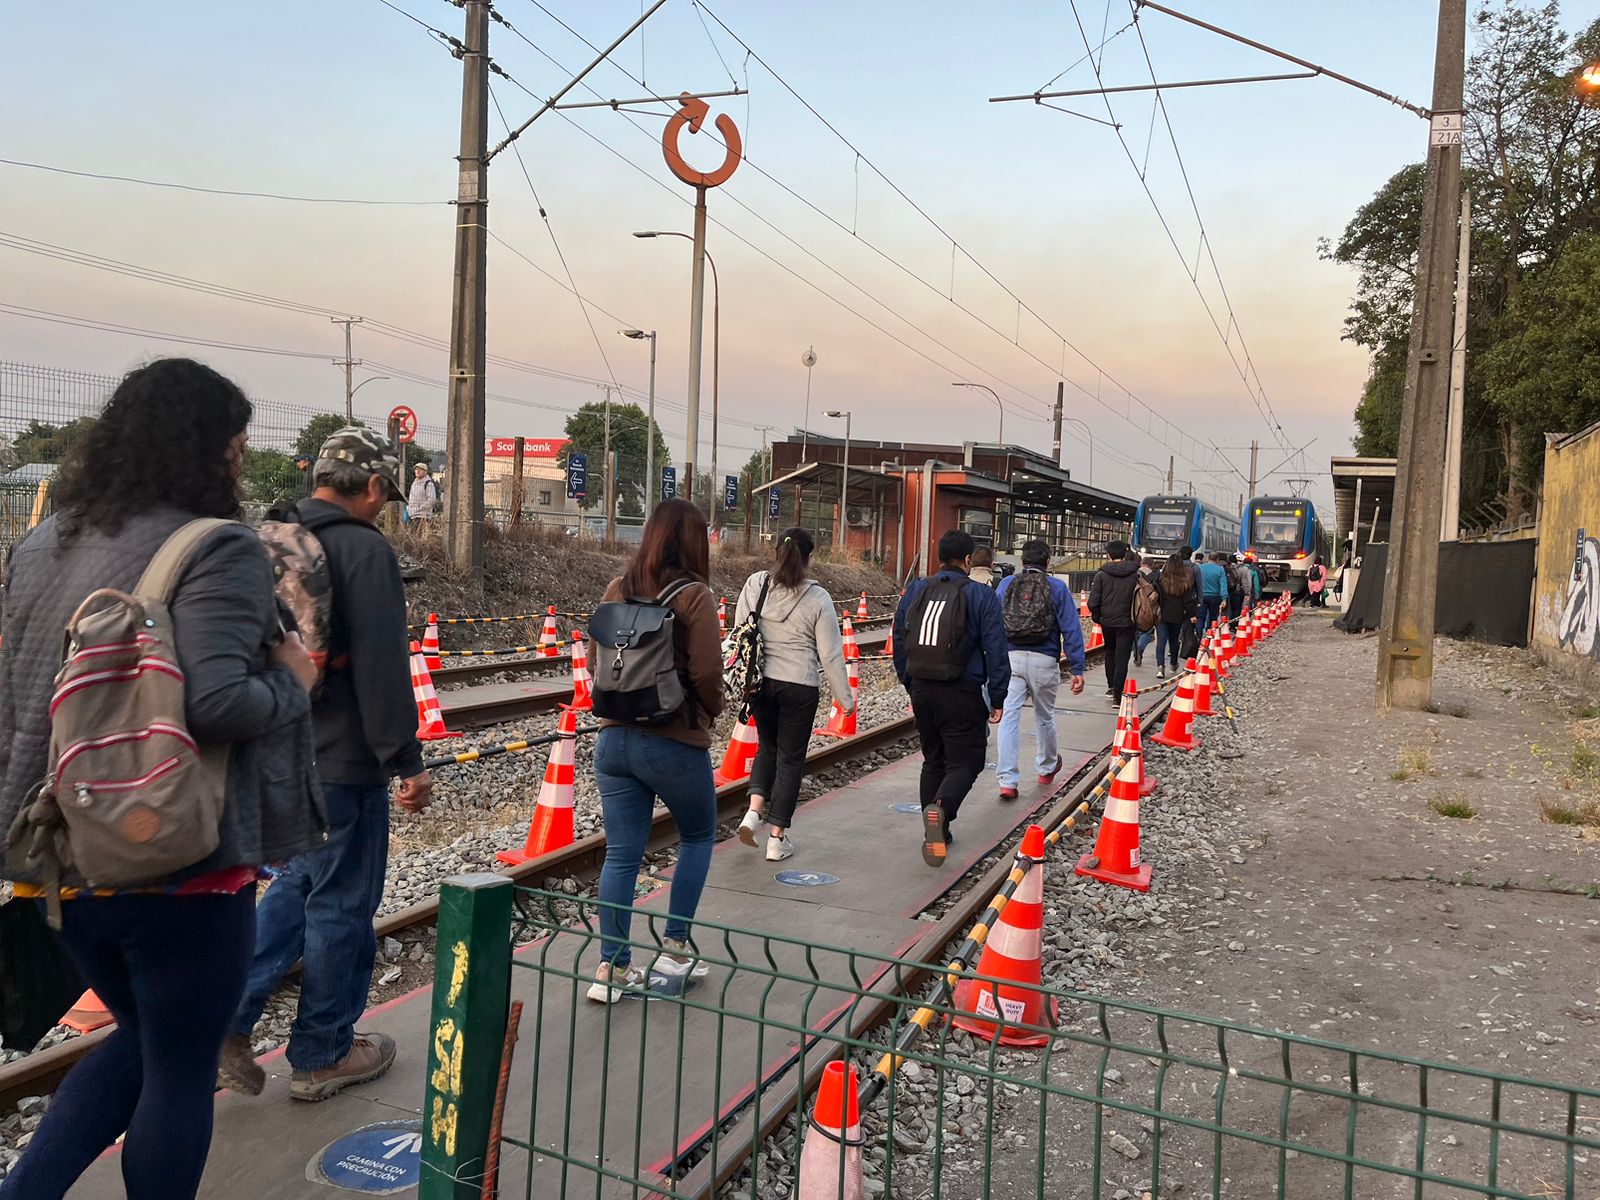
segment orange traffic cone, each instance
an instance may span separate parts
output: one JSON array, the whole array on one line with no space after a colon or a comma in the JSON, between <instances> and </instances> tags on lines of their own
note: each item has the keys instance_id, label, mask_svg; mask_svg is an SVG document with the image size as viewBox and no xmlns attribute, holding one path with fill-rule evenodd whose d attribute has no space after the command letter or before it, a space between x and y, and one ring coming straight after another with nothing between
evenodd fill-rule
<instances>
[{"instance_id":1,"label":"orange traffic cone","mask_svg":"<svg viewBox=\"0 0 1600 1200\"><path fill-rule=\"evenodd\" d=\"M854 627L850 617L846 614L842 619L842 636L844 657L847 662L859 659L860 655L854 632Z\"/></svg>"},{"instance_id":2,"label":"orange traffic cone","mask_svg":"<svg viewBox=\"0 0 1600 1200\"><path fill-rule=\"evenodd\" d=\"M825 1066L801 1151L797 1180L799 1200L862 1200L865 1195L862 1161L862 1138L859 1121L858 1085L854 1065L844 1061L832 1061Z\"/></svg>"},{"instance_id":3,"label":"orange traffic cone","mask_svg":"<svg viewBox=\"0 0 1600 1200\"><path fill-rule=\"evenodd\" d=\"M1139 793L1141 798L1151 796L1158 788L1158 779L1145 773L1142 758L1142 745L1140 719L1138 710L1136 684L1130 678L1127 682L1123 705L1126 716L1119 714L1119 740L1113 748L1112 766L1119 755L1132 753L1140 757Z\"/></svg>"},{"instance_id":4,"label":"orange traffic cone","mask_svg":"<svg viewBox=\"0 0 1600 1200\"><path fill-rule=\"evenodd\" d=\"M1034 1047L1048 1044L1050 1035L1036 1027L1054 1025L1059 1015L1053 996L1047 1010L1042 985L1042 951L1044 832L1038 824L1027 827L1018 856L1032 863L986 939L975 974L1005 981L997 983L966 977L957 984L951 1006L964 1014L953 1018L953 1026L1009 1047Z\"/></svg>"},{"instance_id":5,"label":"orange traffic cone","mask_svg":"<svg viewBox=\"0 0 1600 1200\"><path fill-rule=\"evenodd\" d=\"M81 1034L85 1034L114 1023L114 1019L94 991L90 990L82 994L59 1022Z\"/></svg>"},{"instance_id":6,"label":"orange traffic cone","mask_svg":"<svg viewBox=\"0 0 1600 1200\"><path fill-rule=\"evenodd\" d=\"M1122 766L1112 781L1101 822L1094 851L1081 857L1075 869L1076 874L1139 891L1149 891L1151 867L1141 862L1138 779L1141 769L1140 754L1126 754Z\"/></svg>"},{"instance_id":7,"label":"orange traffic cone","mask_svg":"<svg viewBox=\"0 0 1600 1200\"><path fill-rule=\"evenodd\" d=\"M867 594L865 591L861 593L855 616L857 620L865 620L869 618L869 614L867 598Z\"/></svg>"},{"instance_id":8,"label":"orange traffic cone","mask_svg":"<svg viewBox=\"0 0 1600 1200\"><path fill-rule=\"evenodd\" d=\"M1216 715L1211 705L1211 695L1216 682L1209 640L1203 641L1199 649L1198 668L1194 678L1194 714L1199 717Z\"/></svg>"},{"instance_id":9,"label":"orange traffic cone","mask_svg":"<svg viewBox=\"0 0 1600 1200\"><path fill-rule=\"evenodd\" d=\"M744 721L736 724L731 738L726 748L722 762L714 774L714 784L719 787L729 784L743 781L749 778L753 761L758 749L758 736L754 717L749 717Z\"/></svg>"},{"instance_id":10,"label":"orange traffic cone","mask_svg":"<svg viewBox=\"0 0 1600 1200\"><path fill-rule=\"evenodd\" d=\"M1219 623L1214 635L1218 649L1216 657L1218 673L1222 678L1228 678L1231 674L1230 664L1236 656L1236 646L1230 630L1225 621Z\"/></svg>"},{"instance_id":11,"label":"orange traffic cone","mask_svg":"<svg viewBox=\"0 0 1600 1200\"><path fill-rule=\"evenodd\" d=\"M1079 612L1080 618L1087 618L1091 616L1088 604L1088 593L1085 591L1079 594Z\"/></svg>"},{"instance_id":12,"label":"orange traffic cone","mask_svg":"<svg viewBox=\"0 0 1600 1200\"><path fill-rule=\"evenodd\" d=\"M727 602L726 597L721 597L719 601L717 613L719 624L719 635L725 639L727 635Z\"/></svg>"},{"instance_id":13,"label":"orange traffic cone","mask_svg":"<svg viewBox=\"0 0 1600 1200\"><path fill-rule=\"evenodd\" d=\"M576 715L571 706L563 706L557 732L558 738L552 748L524 846L521 851L499 851L496 856L498 860L509 865L518 865L532 858L564 848L574 841L574 803Z\"/></svg>"},{"instance_id":14,"label":"orange traffic cone","mask_svg":"<svg viewBox=\"0 0 1600 1200\"><path fill-rule=\"evenodd\" d=\"M425 660L429 671L434 672L441 670L440 648L437 613L429 613L421 645Z\"/></svg>"},{"instance_id":15,"label":"orange traffic cone","mask_svg":"<svg viewBox=\"0 0 1600 1200\"><path fill-rule=\"evenodd\" d=\"M571 657L574 695L570 706L577 711L592 711L593 705L592 675L589 670L586 643L580 631L575 630L572 634L570 653Z\"/></svg>"},{"instance_id":16,"label":"orange traffic cone","mask_svg":"<svg viewBox=\"0 0 1600 1200\"><path fill-rule=\"evenodd\" d=\"M1186 673L1180 681L1175 698L1168 711L1166 721L1161 731L1150 738L1153 743L1184 751L1194 751L1200 744L1193 731L1194 703L1193 681L1197 670L1195 659L1189 658L1186 664Z\"/></svg>"},{"instance_id":17,"label":"orange traffic cone","mask_svg":"<svg viewBox=\"0 0 1600 1200\"><path fill-rule=\"evenodd\" d=\"M848 658L846 663L852 699L852 707L847 713L836 697L833 702L830 718L826 726L815 731L816 735L842 738L853 736L857 733L858 726L856 710L859 694L858 660Z\"/></svg>"},{"instance_id":18,"label":"orange traffic cone","mask_svg":"<svg viewBox=\"0 0 1600 1200\"><path fill-rule=\"evenodd\" d=\"M891 622L886 638L883 650L883 653L886 657L893 658L893 628Z\"/></svg>"},{"instance_id":19,"label":"orange traffic cone","mask_svg":"<svg viewBox=\"0 0 1600 1200\"><path fill-rule=\"evenodd\" d=\"M546 617L538 644L541 657L553 658L558 656L558 636L555 617L556 611L553 604L548 607Z\"/></svg>"},{"instance_id":20,"label":"orange traffic cone","mask_svg":"<svg viewBox=\"0 0 1600 1200\"><path fill-rule=\"evenodd\" d=\"M436 691L423 654L417 642L410 642L411 673L414 698L418 713L418 727L416 735L420 740L429 741L462 736L459 732L451 731L446 728Z\"/></svg>"},{"instance_id":21,"label":"orange traffic cone","mask_svg":"<svg viewBox=\"0 0 1600 1200\"><path fill-rule=\"evenodd\" d=\"M1093 622L1089 641L1085 647L1086 652L1095 650L1104 646L1105 642L1102 628L1098 622Z\"/></svg>"},{"instance_id":22,"label":"orange traffic cone","mask_svg":"<svg viewBox=\"0 0 1600 1200\"><path fill-rule=\"evenodd\" d=\"M1247 608L1237 620L1235 640L1237 657L1243 658L1249 656L1253 645L1252 611Z\"/></svg>"}]
</instances>

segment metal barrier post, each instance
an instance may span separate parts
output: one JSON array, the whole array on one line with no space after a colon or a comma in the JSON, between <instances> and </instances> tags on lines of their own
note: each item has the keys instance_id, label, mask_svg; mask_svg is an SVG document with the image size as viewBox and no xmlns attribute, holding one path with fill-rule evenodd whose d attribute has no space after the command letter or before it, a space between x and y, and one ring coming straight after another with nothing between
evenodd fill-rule
<instances>
[{"instance_id":1,"label":"metal barrier post","mask_svg":"<svg viewBox=\"0 0 1600 1200\"><path fill-rule=\"evenodd\" d=\"M515 887L509 878L489 872L448 878L441 887L426 1091L423 1110L424 1134L419 1200L476 1200L480 1197L509 1002L511 944L507 936Z\"/></svg>"}]
</instances>

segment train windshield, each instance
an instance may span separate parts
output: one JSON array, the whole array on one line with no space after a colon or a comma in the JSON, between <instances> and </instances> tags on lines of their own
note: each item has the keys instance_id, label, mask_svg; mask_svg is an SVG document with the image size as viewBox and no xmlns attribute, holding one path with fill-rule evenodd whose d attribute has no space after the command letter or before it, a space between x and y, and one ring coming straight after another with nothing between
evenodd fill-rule
<instances>
[{"instance_id":1,"label":"train windshield","mask_svg":"<svg viewBox=\"0 0 1600 1200\"><path fill-rule=\"evenodd\" d=\"M1262 549L1291 548L1300 546L1304 516L1295 510L1277 510L1264 508L1256 510L1253 515L1251 544Z\"/></svg>"},{"instance_id":2,"label":"train windshield","mask_svg":"<svg viewBox=\"0 0 1600 1200\"><path fill-rule=\"evenodd\" d=\"M1147 506L1144 514L1141 549L1168 554L1175 552L1188 542L1193 516L1193 505L1179 502Z\"/></svg>"}]
</instances>

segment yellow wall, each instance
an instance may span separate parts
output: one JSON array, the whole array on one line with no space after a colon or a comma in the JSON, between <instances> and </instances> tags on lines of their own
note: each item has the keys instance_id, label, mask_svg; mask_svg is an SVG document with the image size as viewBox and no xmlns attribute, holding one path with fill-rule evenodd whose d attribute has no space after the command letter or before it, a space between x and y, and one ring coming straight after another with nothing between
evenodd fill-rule
<instances>
[{"instance_id":1,"label":"yellow wall","mask_svg":"<svg viewBox=\"0 0 1600 1200\"><path fill-rule=\"evenodd\" d=\"M1600 425L1592 426L1577 436L1547 445L1536 566L1533 645L1546 655L1579 663L1600 664ZM1575 571L1575 561L1581 558L1582 571Z\"/></svg>"}]
</instances>

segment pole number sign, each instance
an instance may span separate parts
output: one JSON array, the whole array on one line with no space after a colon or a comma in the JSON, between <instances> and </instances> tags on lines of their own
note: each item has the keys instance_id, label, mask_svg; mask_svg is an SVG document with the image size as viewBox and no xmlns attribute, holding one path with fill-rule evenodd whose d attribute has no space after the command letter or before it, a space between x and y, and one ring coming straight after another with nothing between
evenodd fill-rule
<instances>
[{"instance_id":1,"label":"pole number sign","mask_svg":"<svg viewBox=\"0 0 1600 1200\"><path fill-rule=\"evenodd\" d=\"M392 409L388 415L388 421L396 426L398 439L401 443L408 444L414 441L417 433L417 418L415 412L407 406L399 405Z\"/></svg>"},{"instance_id":2,"label":"pole number sign","mask_svg":"<svg viewBox=\"0 0 1600 1200\"><path fill-rule=\"evenodd\" d=\"M661 497L663 501L674 499L676 495L676 468L671 466L663 466L661 474Z\"/></svg>"},{"instance_id":3,"label":"pole number sign","mask_svg":"<svg viewBox=\"0 0 1600 1200\"><path fill-rule=\"evenodd\" d=\"M1462 144L1463 116L1462 112L1440 112L1433 114L1430 120L1430 147L1458 146Z\"/></svg>"},{"instance_id":4,"label":"pole number sign","mask_svg":"<svg viewBox=\"0 0 1600 1200\"><path fill-rule=\"evenodd\" d=\"M587 456L582 453L572 453L569 457L567 465L566 493L569 498L582 499L587 495Z\"/></svg>"}]
</instances>

